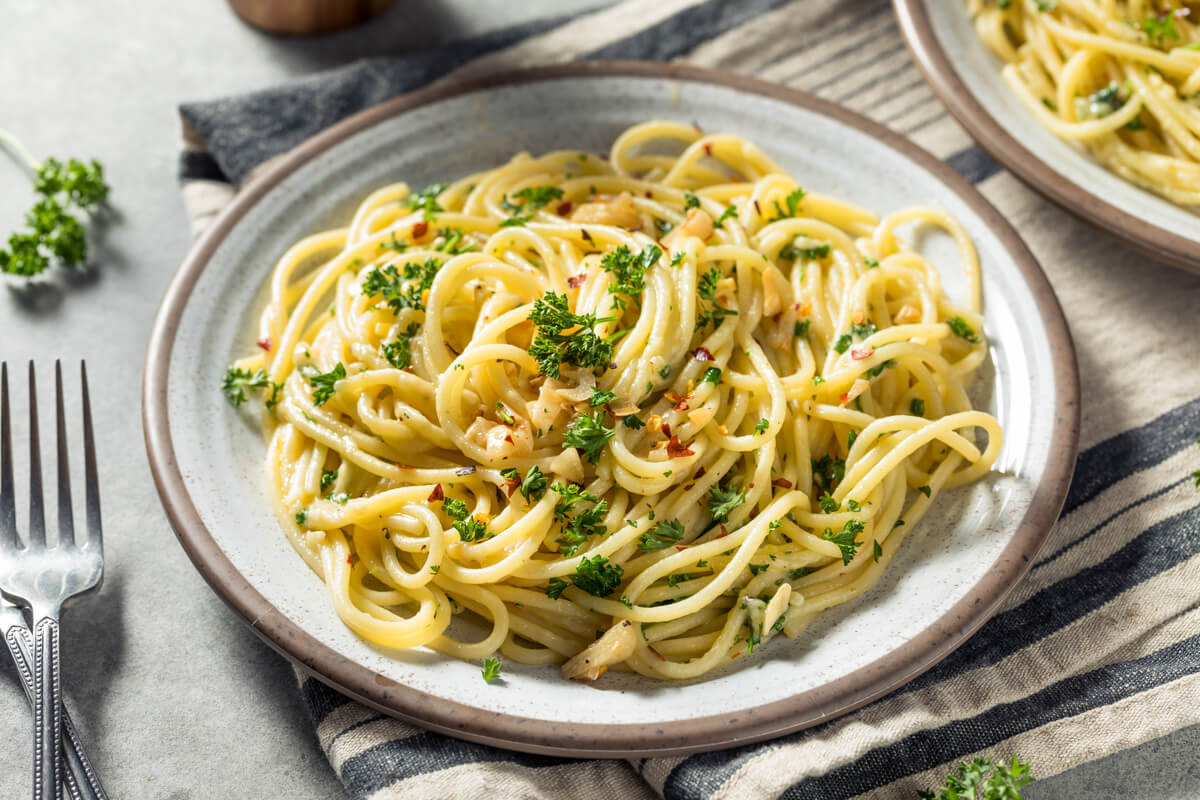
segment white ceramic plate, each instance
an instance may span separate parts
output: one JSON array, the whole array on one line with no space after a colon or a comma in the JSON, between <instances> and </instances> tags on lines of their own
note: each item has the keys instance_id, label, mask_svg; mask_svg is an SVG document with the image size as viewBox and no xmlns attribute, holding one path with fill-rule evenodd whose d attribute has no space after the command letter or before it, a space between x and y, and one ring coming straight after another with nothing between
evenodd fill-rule
<instances>
[{"instance_id":1,"label":"white ceramic plate","mask_svg":"<svg viewBox=\"0 0 1200 800\"><path fill-rule=\"evenodd\" d=\"M389 713L464 738L530 751L587 756L668 754L710 749L774 736L843 713L903 683L945 656L990 616L1032 562L1062 504L1076 453L1078 388L1072 345L1056 299L1033 258L1001 216L957 174L905 141L848 112L797 92L713 72L651 64L589 64L526 72L464 86L428 89L365 112L312 140L244 192L187 257L164 299L149 346L143 405L148 452L160 493L182 544L214 589L272 645L337 688ZM272 516L265 490L262 441L251 416L231 409L217 387L227 363L251 349L266 276L285 248L308 232L343 223L367 191L400 178L418 186L500 164L516 151L540 152L567 147L606 152L617 132L652 117L696 121L706 130L745 134L783 164L808 189L834 195L882 212L921 203L947 209L961 220L981 251L991 358L975 390L978 402L1000 418L1007 436L996 471L974 486L946 494L874 589L859 601L836 609L795 642L781 638L703 681L668 684L612 672L594 686L562 681L556 668L506 665L502 686L482 682L479 666L427 652L384 652L360 640L339 622L321 583L292 550ZM962 283L949 237L929 234L921 242L954 293Z\"/></svg>"},{"instance_id":2,"label":"white ceramic plate","mask_svg":"<svg viewBox=\"0 0 1200 800\"><path fill-rule=\"evenodd\" d=\"M1200 272L1200 215L1123 180L1081 150L1052 135L1020 102L999 74L1003 63L990 52L974 30L964 0L893 0L903 35L930 84L955 118L987 151L1029 185L1080 218L1163 261L1193 272Z\"/></svg>"}]
</instances>

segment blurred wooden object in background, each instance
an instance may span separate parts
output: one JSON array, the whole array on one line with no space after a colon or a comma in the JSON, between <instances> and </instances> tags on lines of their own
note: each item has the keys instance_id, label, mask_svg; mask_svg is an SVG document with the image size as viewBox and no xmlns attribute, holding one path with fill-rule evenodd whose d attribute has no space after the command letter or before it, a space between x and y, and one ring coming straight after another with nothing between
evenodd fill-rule
<instances>
[{"instance_id":1,"label":"blurred wooden object in background","mask_svg":"<svg viewBox=\"0 0 1200 800\"><path fill-rule=\"evenodd\" d=\"M229 0L229 4L237 15L251 25L269 33L288 35L308 35L328 33L365 22L391 6L395 0Z\"/></svg>"}]
</instances>

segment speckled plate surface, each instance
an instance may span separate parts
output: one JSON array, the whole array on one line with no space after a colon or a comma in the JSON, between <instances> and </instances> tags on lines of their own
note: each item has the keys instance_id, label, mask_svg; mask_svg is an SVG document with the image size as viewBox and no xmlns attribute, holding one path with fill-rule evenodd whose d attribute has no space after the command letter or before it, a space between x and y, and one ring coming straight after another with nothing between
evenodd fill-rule
<instances>
[{"instance_id":1,"label":"speckled plate surface","mask_svg":"<svg viewBox=\"0 0 1200 800\"><path fill-rule=\"evenodd\" d=\"M1180 207L1115 175L1083 151L1052 135L1020 102L999 74L1003 62L992 54L976 34L964 0L893 0L902 32L922 72L955 118L989 153L1029 185L1086 222L1173 266L1200 273L1200 213Z\"/></svg>"},{"instance_id":2,"label":"speckled plate surface","mask_svg":"<svg viewBox=\"0 0 1200 800\"><path fill-rule=\"evenodd\" d=\"M653 63L595 63L523 72L467 85L434 87L371 109L314 138L242 192L186 259L166 294L153 331L146 365L143 404L147 449L159 492L183 547L217 593L274 647L333 686L385 712L455 736L526 751L593 757L673 754L725 747L779 735L842 714L902 684L944 657L989 618L1027 570L1061 508L1076 454L1078 381L1070 337L1056 299L1038 265L1005 220L957 174L909 143L853 114L801 93L716 72ZM343 222L368 190L400 178L418 186L500 164L513 153L570 147L606 152L618 131L652 117L698 122L706 131L729 131L750 137L808 187L881 211L920 203L947 209L963 222L981 253L990 356L973 393L1005 425L1006 441L996 470L976 485L948 493L909 539L882 581L863 598L829 613L798 640L780 639L701 681L668 684L612 672L593 686L562 681L556 668L506 665L502 684L482 682L479 666L427 652L384 652L360 641L336 617L323 586L290 548L269 510L262 464L264 447L251 415L238 413L224 401L217 384L228 362L251 349L266 276L284 248L307 233ZM916 240L940 268L952 295L962 286L950 238L931 233Z\"/></svg>"}]
</instances>

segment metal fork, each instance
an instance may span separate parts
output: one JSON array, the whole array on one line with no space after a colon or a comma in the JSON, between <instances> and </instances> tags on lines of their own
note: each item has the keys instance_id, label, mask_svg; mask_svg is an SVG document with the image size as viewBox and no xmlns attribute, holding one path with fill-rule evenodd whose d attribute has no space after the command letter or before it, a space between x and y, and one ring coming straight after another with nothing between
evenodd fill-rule
<instances>
[{"instance_id":1,"label":"metal fork","mask_svg":"<svg viewBox=\"0 0 1200 800\"><path fill-rule=\"evenodd\" d=\"M62 716L63 724L64 755L68 769L64 775L64 786L69 800L107 800L107 795L84 750L82 742L64 703ZM26 625L20 609L0 599L0 633L9 649L31 708L35 701L35 685L33 677L33 656L35 648L33 635Z\"/></svg>"},{"instance_id":2,"label":"metal fork","mask_svg":"<svg viewBox=\"0 0 1200 800\"><path fill-rule=\"evenodd\" d=\"M29 362L30 515L27 539L23 545L16 531L12 445L9 412L7 364L0 364L0 591L7 599L28 609L34 633L34 800L59 800L62 784L62 715L58 617L65 602L99 586L102 575L103 557L97 472L85 366L81 364L86 500L86 536L81 544L76 544L72 511L61 367L56 361L58 465L58 541L51 547L46 542L34 364Z\"/></svg>"}]
</instances>

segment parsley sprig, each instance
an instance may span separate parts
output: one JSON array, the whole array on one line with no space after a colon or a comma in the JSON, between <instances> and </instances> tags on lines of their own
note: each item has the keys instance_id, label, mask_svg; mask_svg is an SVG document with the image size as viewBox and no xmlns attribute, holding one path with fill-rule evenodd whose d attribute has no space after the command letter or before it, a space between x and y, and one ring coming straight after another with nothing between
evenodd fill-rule
<instances>
[{"instance_id":1,"label":"parsley sprig","mask_svg":"<svg viewBox=\"0 0 1200 800\"><path fill-rule=\"evenodd\" d=\"M537 362L541 373L556 379L560 378L560 365L564 363L596 369L607 368L613 356L613 345L599 336L593 329L596 324L613 320L609 317L599 318L594 314L581 315L570 312L566 295L550 292L536 301L529 317L538 329L529 350Z\"/></svg>"},{"instance_id":2,"label":"parsley sprig","mask_svg":"<svg viewBox=\"0 0 1200 800\"><path fill-rule=\"evenodd\" d=\"M418 192L409 195L404 201L404 205L410 209L422 211L423 217L426 221L432 220L436 214L444 211L437 201L438 196L450 186L450 182L441 182L430 185Z\"/></svg>"},{"instance_id":3,"label":"parsley sprig","mask_svg":"<svg viewBox=\"0 0 1200 800\"><path fill-rule=\"evenodd\" d=\"M918 797L924 800L1021 800L1020 789L1034 781L1029 767L1014 756L1009 764L1002 762L994 764L988 759L977 757L970 763L962 762L947 779L944 787L936 794L926 791L918 791Z\"/></svg>"},{"instance_id":4,"label":"parsley sprig","mask_svg":"<svg viewBox=\"0 0 1200 800\"><path fill-rule=\"evenodd\" d=\"M397 369L404 369L411 365L411 340L419 332L419 324L414 322L409 324L404 331L398 333L395 341L384 344L381 349L383 355L390 364Z\"/></svg>"},{"instance_id":5,"label":"parsley sprig","mask_svg":"<svg viewBox=\"0 0 1200 800\"><path fill-rule=\"evenodd\" d=\"M87 239L84 225L79 215L89 215L97 211L107 199L110 189L104 178L103 166L94 159L87 163L72 158L64 163L53 157L39 163L14 136L0 129L0 145L5 145L35 174L33 188L40 198L25 216L27 230L10 234L6 249L0 247L0 272L26 277L42 274L54 262L70 267L83 266L87 259Z\"/></svg>"},{"instance_id":6,"label":"parsley sprig","mask_svg":"<svg viewBox=\"0 0 1200 800\"><path fill-rule=\"evenodd\" d=\"M231 404L239 406L247 400L246 389L271 389L271 394L266 403L268 408L272 406L277 402L279 393L282 389L282 384L276 384L270 381L265 370L260 367L252 373L247 369L229 367L222 378L221 389Z\"/></svg>"},{"instance_id":7,"label":"parsley sprig","mask_svg":"<svg viewBox=\"0 0 1200 800\"><path fill-rule=\"evenodd\" d=\"M500 659L496 657L485 658L481 672L483 680L490 683L499 678L502 667L502 663Z\"/></svg>"},{"instance_id":8,"label":"parsley sprig","mask_svg":"<svg viewBox=\"0 0 1200 800\"><path fill-rule=\"evenodd\" d=\"M723 307L716 300L717 285L722 276L720 270L714 267L699 277L697 290L700 298L708 304L707 308L698 311L695 329L700 330L711 324L714 328L719 327L725 317L737 315L737 311Z\"/></svg>"},{"instance_id":9,"label":"parsley sprig","mask_svg":"<svg viewBox=\"0 0 1200 800\"><path fill-rule=\"evenodd\" d=\"M830 541L839 547L844 565L849 564L856 554L860 545L856 538L864 529L864 523L858 520L848 520L842 529L835 533L831 528L826 528L822 538Z\"/></svg>"}]
</instances>

